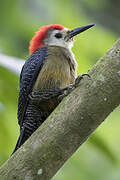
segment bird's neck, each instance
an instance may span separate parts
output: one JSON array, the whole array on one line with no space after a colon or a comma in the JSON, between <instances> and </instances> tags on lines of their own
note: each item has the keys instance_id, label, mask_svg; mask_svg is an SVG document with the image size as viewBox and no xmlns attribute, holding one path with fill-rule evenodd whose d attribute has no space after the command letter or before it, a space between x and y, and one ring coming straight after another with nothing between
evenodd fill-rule
<instances>
[{"instance_id":1,"label":"bird's neck","mask_svg":"<svg viewBox=\"0 0 120 180\"><path fill-rule=\"evenodd\" d=\"M57 54L60 53L60 52L66 54L64 55L69 56L73 59L75 59L75 57L72 51L72 48L67 47L69 46L65 47L56 45L48 45L48 47L50 50L51 48L53 52L54 50ZM57 53L57 52L58 52L59 53Z\"/></svg>"}]
</instances>

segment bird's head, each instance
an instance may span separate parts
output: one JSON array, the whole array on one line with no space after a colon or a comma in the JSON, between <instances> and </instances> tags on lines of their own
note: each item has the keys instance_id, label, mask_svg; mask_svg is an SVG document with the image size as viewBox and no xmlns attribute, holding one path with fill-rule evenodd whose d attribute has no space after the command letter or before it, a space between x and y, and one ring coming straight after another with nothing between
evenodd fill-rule
<instances>
[{"instance_id":1,"label":"bird's head","mask_svg":"<svg viewBox=\"0 0 120 180\"><path fill-rule=\"evenodd\" d=\"M75 36L88 29L95 25L93 24L87 25L70 30L70 29L64 27L64 26L57 24L52 24L50 25L42 26L38 32L37 31L35 35L30 42L30 46L29 48L30 54L34 53L36 50L46 45L51 46L59 46L64 47L70 49L72 48L74 40L74 36Z\"/></svg>"}]
</instances>

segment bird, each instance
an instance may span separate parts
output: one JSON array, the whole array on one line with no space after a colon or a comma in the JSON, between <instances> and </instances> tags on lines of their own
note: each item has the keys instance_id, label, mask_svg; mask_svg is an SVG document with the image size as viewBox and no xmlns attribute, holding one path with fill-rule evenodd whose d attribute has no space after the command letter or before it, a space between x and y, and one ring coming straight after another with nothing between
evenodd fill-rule
<instances>
[{"instance_id":1,"label":"bird","mask_svg":"<svg viewBox=\"0 0 120 180\"><path fill-rule=\"evenodd\" d=\"M53 111L58 105L65 96L70 93L72 89L76 87L76 86L84 76L89 74L83 74L76 77L77 73L77 62L73 53L72 49L74 42L74 37L86 30L94 26L94 24L91 24L75 28L71 30L59 24L52 24L46 25L41 27L35 34L30 42L29 50L30 56L25 62L22 68L20 76L19 85L18 111L18 123L20 127L20 134L16 145L14 150L12 154L23 145L26 140L31 136Z\"/></svg>"}]
</instances>

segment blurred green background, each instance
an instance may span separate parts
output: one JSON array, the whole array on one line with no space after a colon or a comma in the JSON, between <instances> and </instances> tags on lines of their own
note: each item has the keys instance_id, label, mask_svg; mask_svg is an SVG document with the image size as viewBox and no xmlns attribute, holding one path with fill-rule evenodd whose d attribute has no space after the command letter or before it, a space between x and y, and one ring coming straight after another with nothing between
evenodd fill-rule
<instances>
[{"instance_id":1,"label":"blurred green background","mask_svg":"<svg viewBox=\"0 0 120 180\"><path fill-rule=\"evenodd\" d=\"M46 1L38 0L5 0L7 1L0 0L0 53L3 53L7 55L27 59L28 57L28 50L29 42L34 34L40 27L41 25L54 24L54 23L61 24L69 28L73 28L92 23L96 23L95 27L77 37L73 50L76 58L79 65L78 70L78 74L87 72L93 65L113 44L118 39L120 27L119 23L120 15L119 10L120 4L120 0L96 0L92 1L86 0L45 0ZM95 132L84 145L82 145L79 149L65 164L56 175L53 179L56 180L79 180L120 180L120 111L119 106ZM17 121L17 104L19 85L19 77L4 67L0 66L0 165L2 165L9 157L15 146L19 133L19 127Z\"/></svg>"}]
</instances>

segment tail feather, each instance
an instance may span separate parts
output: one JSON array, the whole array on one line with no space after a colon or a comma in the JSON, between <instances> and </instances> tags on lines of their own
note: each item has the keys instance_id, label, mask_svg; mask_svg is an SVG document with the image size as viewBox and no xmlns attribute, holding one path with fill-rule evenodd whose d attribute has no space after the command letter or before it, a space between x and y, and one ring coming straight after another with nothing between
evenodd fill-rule
<instances>
[{"instance_id":1,"label":"tail feather","mask_svg":"<svg viewBox=\"0 0 120 180\"><path fill-rule=\"evenodd\" d=\"M17 149L19 149L22 144L24 144L24 143L29 137L30 136L26 135L25 130L25 128L23 128L20 133L20 135L18 139L17 143L13 152L12 151L12 155Z\"/></svg>"},{"instance_id":2,"label":"tail feather","mask_svg":"<svg viewBox=\"0 0 120 180\"><path fill-rule=\"evenodd\" d=\"M21 126L20 124L20 135L18 139L17 143L14 150L12 154L18 149L19 149L22 144L24 144L24 143L37 129L46 119L49 116L50 112L48 113L45 111L39 109L41 108L38 108L34 105L29 103L27 107L27 108L24 118L24 124L23 122Z\"/></svg>"}]
</instances>

